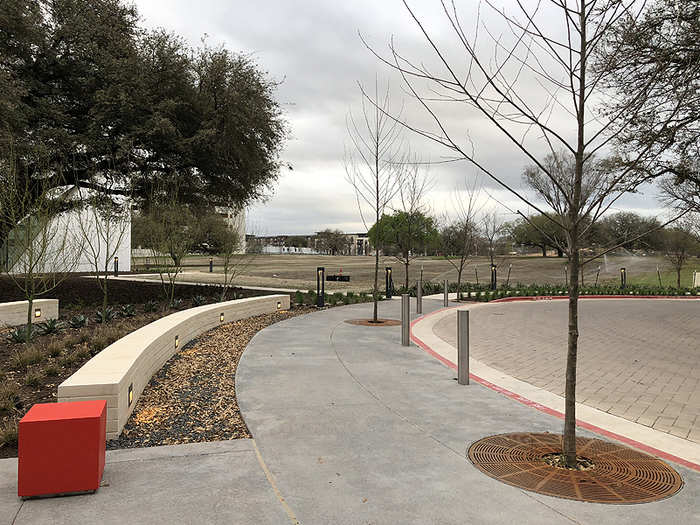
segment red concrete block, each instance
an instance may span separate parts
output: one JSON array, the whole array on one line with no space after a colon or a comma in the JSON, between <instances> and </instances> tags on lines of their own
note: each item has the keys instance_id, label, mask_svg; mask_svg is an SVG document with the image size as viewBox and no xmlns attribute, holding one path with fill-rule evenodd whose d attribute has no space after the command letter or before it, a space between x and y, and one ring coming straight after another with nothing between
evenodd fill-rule
<instances>
[{"instance_id":1,"label":"red concrete block","mask_svg":"<svg viewBox=\"0 0 700 525\"><path fill-rule=\"evenodd\" d=\"M18 467L18 496L25 497L71 493L97 490L101 481L105 463L106 411L106 400L39 404L34 405L19 422Z\"/></svg>"}]
</instances>

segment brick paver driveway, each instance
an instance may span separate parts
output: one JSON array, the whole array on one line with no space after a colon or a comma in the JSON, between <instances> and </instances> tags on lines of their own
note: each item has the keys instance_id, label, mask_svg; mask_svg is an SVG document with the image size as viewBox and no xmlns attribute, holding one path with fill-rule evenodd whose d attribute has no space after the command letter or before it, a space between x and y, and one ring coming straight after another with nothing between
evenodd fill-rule
<instances>
[{"instance_id":1,"label":"brick paver driveway","mask_svg":"<svg viewBox=\"0 0 700 525\"><path fill-rule=\"evenodd\" d=\"M577 401L649 427L700 443L700 300L602 300L584 299L579 304L580 336L579 343ZM493 303L473 310L470 315L470 351L473 358L517 378L562 396L564 391L567 327L567 300L525 302ZM456 339L456 316L451 315L434 325L434 333L454 346Z\"/></svg>"}]
</instances>

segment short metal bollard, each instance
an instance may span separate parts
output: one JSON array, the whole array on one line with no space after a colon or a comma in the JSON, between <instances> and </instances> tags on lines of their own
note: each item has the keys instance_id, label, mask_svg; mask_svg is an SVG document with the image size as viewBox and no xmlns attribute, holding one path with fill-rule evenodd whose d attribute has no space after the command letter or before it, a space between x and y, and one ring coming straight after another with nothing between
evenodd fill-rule
<instances>
[{"instance_id":1,"label":"short metal bollard","mask_svg":"<svg viewBox=\"0 0 700 525\"><path fill-rule=\"evenodd\" d=\"M410 296L407 294L402 294L401 298L402 302L402 311L401 317L402 331L402 346L410 346Z\"/></svg>"},{"instance_id":2,"label":"short metal bollard","mask_svg":"<svg viewBox=\"0 0 700 525\"><path fill-rule=\"evenodd\" d=\"M417 314L422 314L422 279L417 282L416 292L417 306L416 310Z\"/></svg>"},{"instance_id":3,"label":"short metal bollard","mask_svg":"<svg viewBox=\"0 0 700 525\"><path fill-rule=\"evenodd\" d=\"M458 384L463 385L469 385L469 310L457 310L457 328L458 366Z\"/></svg>"},{"instance_id":4,"label":"short metal bollard","mask_svg":"<svg viewBox=\"0 0 700 525\"><path fill-rule=\"evenodd\" d=\"M213 273L213 259L211 256L209 259L209 272L212 273Z\"/></svg>"},{"instance_id":5,"label":"short metal bollard","mask_svg":"<svg viewBox=\"0 0 700 525\"><path fill-rule=\"evenodd\" d=\"M114 257L114 276L117 277L119 276L119 259L118 257Z\"/></svg>"},{"instance_id":6,"label":"short metal bollard","mask_svg":"<svg viewBox=\"0 0 700 525\"><path fill-rule=\"evenodd\" d=\"M449 295L448 284L448 280L444 280L444 307L448 307L449 305Z\"/></svg>"}]
</instances>

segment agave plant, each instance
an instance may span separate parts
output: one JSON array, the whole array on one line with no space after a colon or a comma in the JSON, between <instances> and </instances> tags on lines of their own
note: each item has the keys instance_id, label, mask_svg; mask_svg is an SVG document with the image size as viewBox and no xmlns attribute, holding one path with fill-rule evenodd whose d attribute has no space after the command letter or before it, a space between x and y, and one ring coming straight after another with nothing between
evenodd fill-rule
<instances>
[{"instance_id":1,"label":"agave plant","mask_svg":"<svg viewBox=\"0 0 700 525\"><path fill-rule=\"evenodd\" d=\"M144 312L153 312L157 310L158 309L158 305L157 301L151 300L149 300L144 304L143 308Z\"/></svg>"},{"instance_id":2,"label":"agave plant","mask_svg":"<svg viewBox=\"0 0 700 525\"><path fill-rule=\"evenodd\" d=\"M38 332L42 335L49 335L57 333L64 328L64 324L57 319L48 319L48 320L37 325Z\"/></svg>"},{"instance_id":3,"label":"agave plant","mask_svg":"<svg viewBox=\"0 0 700 525\"><path fill-rule=\"evenodd\" d=\"M136 311L134 305L130 304L126 304L121 307L120 313L122 317L129 318L133 317L136 315Z\"/></svg>"},{"instance_id":4,"label":"agave plant","mask_svg":"<svg viewBox=\"0 0 700 525\"><path fill-rule=\"evenodd\" d=\"M24 343L28 342L27 339L27 328L24 326L22 326L10 331L7 335L8 340L14 343Z\"/></svg>"},{"instance_id":5,"label":"agave plant","mask_svg":"<svg viewBox=\"0 0 700 525\"><path fill-rule=\"evenodd\" d=\"M95 322L101 324L107 323L115 319L117 314L113 308L108 306L108 307L96 311L95 316Z\"/></svg>"},{"instance_id":6,"label":"agave plant","mask_svg":"<svg viewBox=\"0 0 700 525\"><path fill-rule=\"evenodd\" d=\"M191 298L192 304L193 306L198 307L196 306L201 306L207 303L207 299L204 296L200 295L196 295Z\"/></svg>"},{"instance_id":7,"label":"agave plant","mask_svg":"<svg viewBox=\"0 0 700 525\"><path fill-rule=\"evenodd\" d=\"M84 315L80 314L71 317L69 321L69 325L73 328L81 328L88 325L88 317Z\"/></svg>"}]
</instances>

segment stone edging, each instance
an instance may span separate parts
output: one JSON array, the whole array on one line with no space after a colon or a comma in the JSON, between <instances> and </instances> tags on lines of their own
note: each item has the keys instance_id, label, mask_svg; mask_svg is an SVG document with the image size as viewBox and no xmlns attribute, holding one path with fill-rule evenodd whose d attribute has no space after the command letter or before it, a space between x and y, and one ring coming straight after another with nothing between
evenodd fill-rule
<instances>
[{"instance_id":1,"label":"stone edging","mask_svg":"<svg viewBox=\"0 0 700 525\"><path fill-rule=\"evenodd\" d=\"M0 303L0 327L9 326L19 326L27 324L27 315L28 301L13 301L15 302ZM34 313L33 322L40 323L50 319L58 319L59 315L59 303L58 299L34 299L33 304Z\"/></svg>"},{"instance_id":2,"label":"stone edging","mask_svg":"<svg viewBox=\"0 0 700 525\"><path fill-rule=\"evenodd\" d=\"M205 332L223 323L290 308L290 295L271 295L241 299L196 307L171 314L128 334L103 350L91 359L58 387L58 402L103 399L107 401L107 440L117 438L134 408L139 397L153 375L179 350L190 341Z\"/></svg>"}]
</instances>

